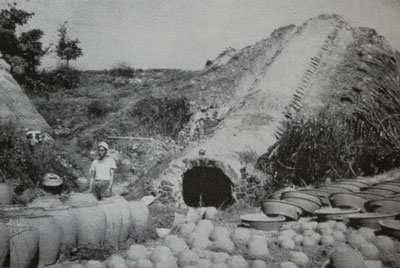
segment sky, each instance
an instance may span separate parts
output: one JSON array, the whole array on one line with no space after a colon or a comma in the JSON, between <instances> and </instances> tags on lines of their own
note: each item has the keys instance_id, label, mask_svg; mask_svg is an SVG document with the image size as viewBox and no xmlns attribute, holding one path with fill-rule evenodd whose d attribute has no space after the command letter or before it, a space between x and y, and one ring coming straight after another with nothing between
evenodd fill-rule
<instances>
[{"instance_id":1,"label":"sky","mask_svg":"<svg viewBox=\"0 0 400 268\"><path fill-rule=\"evenodd\" d=\"M75 64L79 69L107 69L123 62L137 68L174 68L195 70L203 68L206 61L214 58L227 47L239 49L267 37L276 28L290 24L301 25L305 20L323 13L337 13L353 26L364 26L374 28L388 39L393 47L400 50L400 0L16 0L20 7L26 10L35 12L35 16L29 22L28 28L41 28L45 33L43 40L45 44L56 43L58 26L67 20L69 27L69 33L72 38L79 38L84 54ZM55 55L47 57L44 61L44 66L55 66ZM9 0L0 0L0 7L4 7Z\"/></svg>"}]
</instances>

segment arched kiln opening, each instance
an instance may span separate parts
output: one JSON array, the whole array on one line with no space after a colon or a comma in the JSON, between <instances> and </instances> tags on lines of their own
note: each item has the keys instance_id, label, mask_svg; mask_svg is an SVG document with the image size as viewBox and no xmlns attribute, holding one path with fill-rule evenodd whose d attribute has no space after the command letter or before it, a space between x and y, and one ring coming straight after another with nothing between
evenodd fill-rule
<instances>
[{"instance_id":1,"label":"arched kiln opening","mask_svg":"<svg viewBox=\"0 0 400 268\"><path fill-rule=\"evenodd\" d=\"M213 206L219 208L223 208L231 205L234 201L232 194L232 181L226 176L222 170L216 167L202 166L197 166L190 169L183 174L183 197L185 204L192 207L207 206Z\"/></svg>"}]
</instances>

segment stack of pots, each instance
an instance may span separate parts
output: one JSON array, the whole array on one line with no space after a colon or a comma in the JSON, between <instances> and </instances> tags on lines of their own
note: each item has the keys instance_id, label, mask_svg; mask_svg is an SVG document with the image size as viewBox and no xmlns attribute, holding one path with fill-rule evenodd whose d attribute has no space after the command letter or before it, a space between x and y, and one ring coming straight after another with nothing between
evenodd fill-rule
<instances>
[{"instance_id":1,"label":"stack of pots","mask_svg":"<svg viewBox=\"0 0 400 268\"><path fill-rule=\"evenodd\" d=\"M311 194L307 192L301 191L285 191L280 196L280 200L272 199L265 199L262 205L262 209L265 214L269 216L285 216L287 219L296 220L303 214L310 214L314 211L322 206L322 202L320 196L317 194Z\"/></svg>"},{"instance_id":2,"label":"stack of pots","mask_svg":"<svg viewBox=\"0 0 400 268\"><path fill-rule=\"evenodd\" d=\"M322 203L319 197L318 196L314 196L310 194L299 191L293 191L289 192L283 193L281 199L287 202L293 203L302 208L303 211L310 214L321 207Z\"/></svg>"},{"instance_id":3,"label":"stack of pots","mask_svg":"<svg viewBox=\"0 0 400 268\"><path fill-rule=\"evenodd\" d=\"M358 177L354 179L341 180L318 188L305 188L297 190L288 190L275 192L268 198L263 201L262 209L267 216L284 216L288 219L295 220L303 214L313 214L313 212L322 207L335 207L341 209L354 209L363 212L368 212L371 208L375 208L378 212L387 209L392 211L395 205L400 212L400 179L395 180L394 175L384 174L372 177ZM389 200L386 196L390 196Z\"/></svg>"},{"instance_id":4,"label":"stack of pots","mask_svg":"<svg viewBox=\"0 0 400 268\"><path fill-rule=\"evenodd\" d=\"M330 199L332 206L340 208L350 208L359 209L361 213L356 213L348 216L347 221L354 227L359 227L363 226L376 229L379 229L379 220L386 219L393 219L400 214L400 181L388 175L379 175L381 176L369 177L359 177L355 180L351 180L339 182L340 186L346 185L346 191L342 192L335 192L330 195ZM351 190L348 185L354 186L353 192L346 192L347 190ZM337 187L338 183L334 185Z\"/></svg>"},{"instance_id":5,"label":"stack of pots","mask_svg":"<svg viewBox=\"0 0 400 268\"><path fill-rule=\"evenodd\" d=\"M376 198L372 198L367 202L365 204L366 211L380 213L400 213L400 179L378 183L370 187L365 191L376 195Z\"/></svg>"}]
</instances>

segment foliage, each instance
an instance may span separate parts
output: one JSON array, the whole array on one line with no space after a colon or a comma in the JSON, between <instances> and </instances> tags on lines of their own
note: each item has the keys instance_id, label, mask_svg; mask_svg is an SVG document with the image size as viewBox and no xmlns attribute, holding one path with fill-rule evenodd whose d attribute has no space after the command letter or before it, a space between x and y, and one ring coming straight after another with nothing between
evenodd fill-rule
<instances>
[{"instance_id":1,"label":"foliage","mask_svg":"<svg viewBox=\"0 0 400 268\"><path fill-rule=\"evenodd\" d=\"M365 69L366 75L370 84L366 84L370 92L370 96L364 99L360 106L356 111L355 114L365 124L365 128L371 129L380 135L381 146L385 147L389 151L400 151L400 141L398 138L400 135L400 56L397 51L396 57L390 57L389 55L379 54L374 57L376 67L373 69Z\"/></svg>"},{"instance_id":2,"label":"foliage","mask_svg":"<svg viewBox=\"0 0 400 268\"><path fill-rule=\"evenodd\" d=\"M119 63L119 64L108 71L111 76L117 76L130 78L134 77L135 73L135 69L130 66L127 64L123 63Z\"/></svg>"},{"instance_id":3,"label":"foliage","mask_svg":"<svg viewBox=\"0 0 400 268\"><path fill-rule=\"evenodd\" d=\"M274 184L270 176L268 176L260 171L255 169L251 165L250 167L241 169L241 178L239 184L235 185L235 190L237 199L243 201L247 204L253 207L257 207L263 201L265 196L274 191L276 184Z\"/></svg>"},{"instance_id":4,"label":"foliage","mask_svg":"<svg viewBox=\"0 0 400 268\"><path fill-rule=\"evenodd\" d=\"M36 67L40 65L40 59L47 51L47 49L43 49L42 44L40 40L43 35L43 31L39 29L34 29L22 32L17 36L17 26L24 26L34 14L17 8L17 3L9 4L7 9L2 9L0 12L0 39L2 40L0 43L0 51L11 67L11 73L19 80L23 79L25 75L32 76L36 73Z\"/></svg>"},{"instance_id":5,"label":"foliage","mask_svg":"<svg viewBox=\"0 0 400 268\"><path fill-rule=\"evenodd\" d=\"M68 32L67 25L67 21L66 21L61 25L59 26L58 30L58 34L59 38L58 43L56 47L56 51L57 55L60 59L65 60L67 64L67 68L69 65L69 61L71 60L75 60L79 57L83 55L82 48L79 47L79 43L80 43L79 39L71 39L68 37L67 30Z\"/></svg>"},{"instance_id":6,"label":"foliage","mask_svg":"<svg viewBox=\"0 0 400 268\"><path fill-rule=\"evenodd\" d=\"M24 183L32 185L33 184L30 178L29 173L33 171L32 166L31 152L30 152L28 144L24 141L23 137L18 134L15 128L10 122L1 126L0 131L0 146L2 149L0 153L0 169L6 178L15 178Z\"/></svg>"},{"instance_id":7,"label":"foliage","mask_svg":"<svg viewBox=\"0 0 400 268\"><path fill-rule=\"evenodd\" d=\"M60 66L60 67L54 70L50 71L44 71L40 73L40 78L43 82L44 83L50 87L56 88L71 89L77 88L80 84L80 82L81 72L78 70L70 67L64 66Z\"/></svg>"},{"instance_id":8,"label":"foliage","mask_svg":"<svg viewBox=\"0 0 400 268\"><path fill-rule=\"evenodd\" d=\"M285 130L277 143L264 155L258 160L257 167L273 177L276 184L282 186L286 184L305 185L310 184L317 185L322 182L328 177L335 179L360 175L372 175L394 167L400 162L399 151L389 150L384 146L380 133L373 129L369 128L358 118L337 114L333 115L323 112L311 119L297 118L287 123Z\"/></svg>"},{"instance_id":9,"label":"foliage","mask_svg":"<svg viewBox=\"0 0 400 268\"><path fill-rule=\"evenodd\" d=\"M23 81L19 81L21 85L29 95L43 95L49 97L49 93L56 92L61 89L72 89L76 88L80 85L81 79L81 73L80 71L70 67L62 66L54 70L49 71L43 70L32 77L28 76L24 77Z\"/></svg>"},{"instance_id":10,"label":"foliage","mask_svg":"<svg viewBox=\"0 0 400 268\"><path fill-rule=\"evenodd\" d=\"M189 101L185 98L163 98L165 99L151 97L147 97L137 102L135 106L129 111L132 117L138 118L140 127L147 132L146 134L152 136L158 134L175 138L177 137L179 132L189 120L191 115Z\"/></svg>"},{"instance_id":11,"label":"foliage","mask_svg":"<svg viewBox=\"0 0 400 268\"><path fill-rule=\"evenodd\" d=\"M88 114L92 116L99 117L101 117L105 115L112 110L112 109L111 105L110 105L104 101L100 100L94 100L88 105L87 110Z\"/></svg>"},{"instance_id":12,"label":"foliage","mask_svg":"<svg viewBox=\"0 0 400 268\"><path fill-rule=\"evenodd\" d=\"M57 174L65 178L74 178L75 176L72 168L65 164L64 156L56 149L54 144L45 142L37 145L33 148L29 145L24 133L16 129L15 125L11 123L0 125L0 149L0 169L6 178L11 180L16 181L20 184L31 187L37 184L38 181L42 178L45 173L52 172Z\"/></svg>"}]
</instances>

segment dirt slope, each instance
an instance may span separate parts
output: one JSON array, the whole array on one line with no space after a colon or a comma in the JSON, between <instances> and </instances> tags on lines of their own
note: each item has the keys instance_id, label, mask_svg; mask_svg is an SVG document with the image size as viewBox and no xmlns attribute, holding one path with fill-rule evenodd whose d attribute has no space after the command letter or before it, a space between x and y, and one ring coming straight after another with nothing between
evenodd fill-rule
<instances>
[{"instance_id":1,"label":"dirt slope","mask_svg":"<svg viewBox=\"0 0 400 268\"><path fill-rule=\"evenodd\" d=\"M9 72L9 66L2 58L0 53L0 122L2 123L10 121L14 122L16 126L22 129L26 129L41 130L51 132L51 129L44 119L38 112L35 107L18 84L13 78Z\"/></svg>"}]
</instances>

